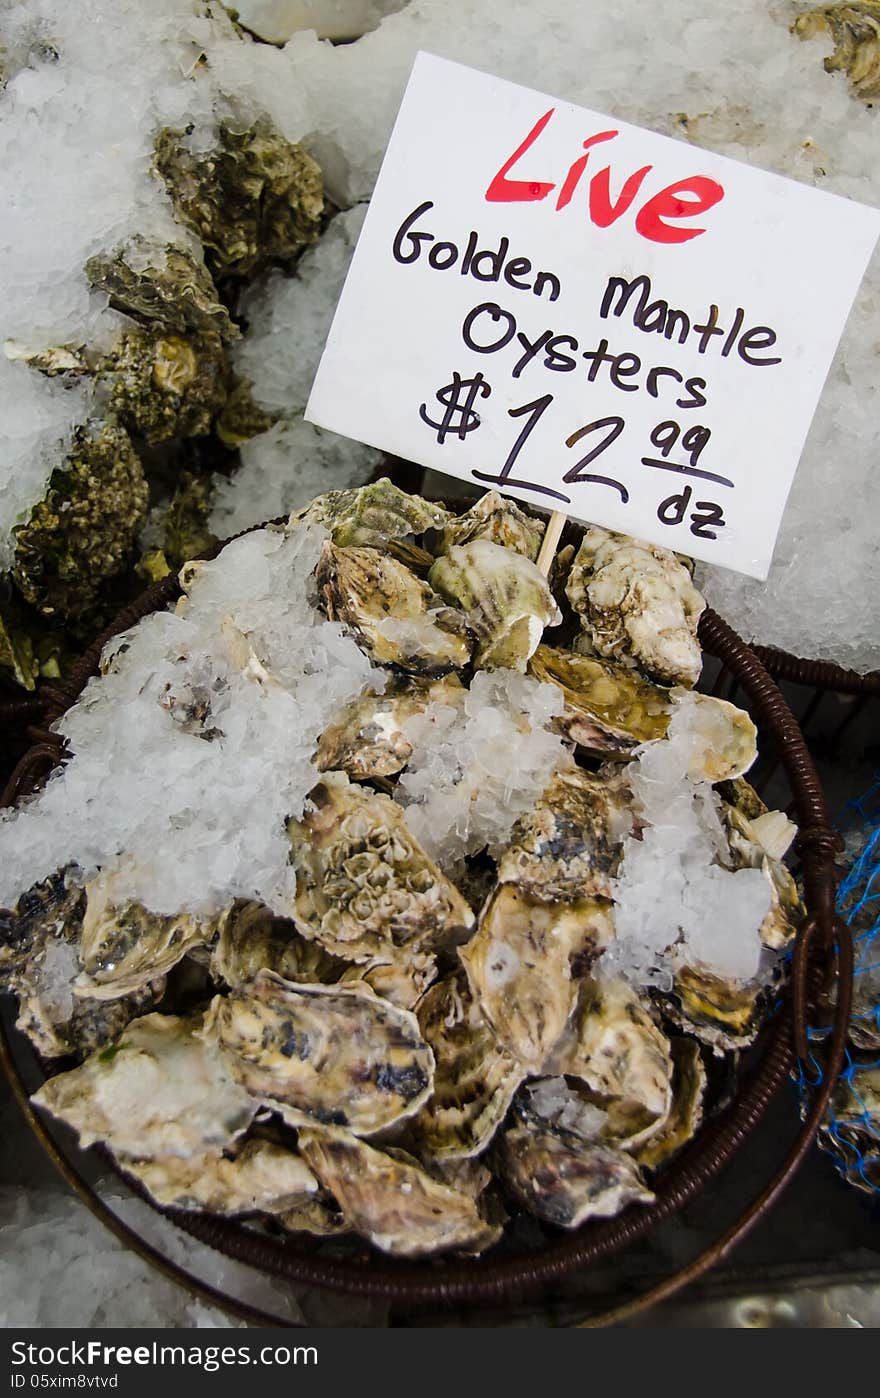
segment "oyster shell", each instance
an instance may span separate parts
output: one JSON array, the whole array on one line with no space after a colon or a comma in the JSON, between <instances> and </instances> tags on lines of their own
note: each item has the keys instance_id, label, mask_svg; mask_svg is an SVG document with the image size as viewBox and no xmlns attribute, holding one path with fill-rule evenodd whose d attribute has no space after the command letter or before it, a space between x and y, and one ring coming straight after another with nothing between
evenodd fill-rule
<instances>
[{"instance_id":1,"label":"oyster shell","mask_svg":"<svg viewBox=\"0 0 880 1398\"><path fill-rule=\"evenodd\" d=\"M217 333L187 337L135 328L126 333L101 362L97 375L110 383L110 409L129 432L144 438L149 445L157 445L178 438L200 437L209 434L214 419L225 403L231 372L223 342Z\"/></svg>"},{"instance_id":2,"label":"oyster shell","mask_svg":"<svg viewBox=\"0 0 880 1398\"><path fill-rule=\"evenodd\" d=\"M283 1214L311 1203L319 1188L316 1179L303 1160L293 1151L262 1140L248 1140L232 1159L217 1150L185 1159L173 1157L148 1160L121 1159L120 1163L128 1174L134 1176L160 1205L191 1209L204 1209L227 1216L258 1213Z\"/></svg>"},{"instance_id":3,"label":"oyster shell","mask_svg":"<svg viewBox=\"0 0 880 1398\"><path fill-rule=\"evenodd\" d=\"M452 1250L477 1253L492 1245L500 1235L501 1228L488 1223L481 1215L471 1195L433 1178L414 1160L399 1151L385 1153L340 1130L302 1130L299 1137L299 1147L309 1166L337 1201L349 1225L383 1251L401 1257L428 1256L438 1252Z\"/></svg>"},{"instance_id":4,"label":"oyster shell","mask_svg":"<svg viewBox=\"0 0 880 1398\"><path fill-rule=\"evenodd\" d=\"M355 635L362 648L379 664L394 665L419 673L439 676L467 665L472 648L463 617L449 608L401 562L378 549L365 547L339 547L327 541L315 571L327 616L346 625Z\"/></svg>"},{"instance_id":5,"label":"oyster shell","mask_svg":"<svg viewBox=\"0 0 880 1398\"><path fill-rule=\"evenodd\" d=\"M700 676L702 660L696 632L705 601L693 585L689 571L671 551L593 526L586 530L569 575L565 590L593 651L621 663L635 665L657 682L692 687Z\"/></svg>"},{"instance_id":6,"label":"oyster shell","mask_svg":"<svg viewBox=\"0 0 880 1398\"><path fill-rule=\"evenodd\" d=\"M632 670L595 656L589 656L541 644L529 662L529 673L541 681L555 684L563 692L566 712L554 722L555 729L586 750L608 757L618 755L626 759L638 745L665 736L670 714L670 692L653 684Z\"/></svg>"},{"instance_id":7,"label":"oyster shell","mask_svg":"<svg viewBox=\"0 0 880 1398\"><path fill-rule=\"evenodd\" d=\"M464 974L458 971L430 989L417 1007L417 1016L423 1037L433 1051L435 1059L434 1093L412 1124L420 1144L437 1161L456 1160L480 1154L500 1124L526 1071L519 1062L499 1044L475 1003Z\"/></svg>"},{"instance_id":8,"label":"oyster shell","mask_svg":"<svg viewBox=\"0 0 880 1398\"><path fill-rule=\"evenodd\" d=\"M614 1216L630 1203L651 1203L654 1196L646 1186L635 1162L627 1154L596 1144L587 1144L571 1133L551 1130L536 1131L516 1123L502 1134L497 1151L499 1168L504 1184L525 1208L547 1222L563 1228L575 1228L588 1219Z\"/></svg>"},{"instance_id":9,"label":"oyster shell","mask_svg":"<svg viewBox=\"0 0 880 1398\"><path fill-rule=\"evenodd\" d=\"M12 914L0 913L0 977L19 998L18 1026L45 1059L75 1054L83 1056L115 1039L132 1019L148 1010L162 992L164 981L160 976L142 985L135 993L110 1002L75 995L75 984L81 970L78 952L85 901L83 889L68 884L65 871L41 883L22 896Z\"/></svg>"},{"instance_id":10,"label":"oyster shell","mask_svg":"<svg viewBox=\"0 0 880 1398\"><path fill-rule=\"evenodd\" d=\"M781 812L767 812L750 821L737 807L723 804L722 819L727 835L732 866L736 868L761 868L768 882L771 892L771 906L759 929L763 945L774 950L784 949L794 938L806 912L793 877L781 858L775 857L769 850L786 850L797 829Z\"/></svg>"},{"instance_id":11,"label":"oyster shell","mask_svg":"<svg viewBox=\"0 0 880 1398\"><path fill-rule=\"evenodd\" d=\"M298 885L292 911L301 930L331 952L355 962L388 959L396 948L426 949L459 942L474 924L473 913L454 886L428 857L410 833L401 808L389 798L349 782L344 773L329 772L310 794L311 809L302 820L287 824Z\"/></svg>"},{"instance_id":12,"label":"oyster shell","mask_svg":"<svg viewBox=\"0 0 880 1398\"><path fill-rule=\"evenodd\" d=\"M338 980L341 985L362 982L393 1005L403 1009L414 1009L423 995L436 978L437 966L435 957L431 953L412 950L397 953L387 959L376 957L365 963L349 966Z\"/></svg>"},{"instance_id":13,"label":"oyster shell","mask_svg":"<svg viewBox=\"0 0 880 1398\"><path fill-rule=\"evenodd\" d=\"M319 524L329 532L333 543L338 546L382 546L392 541L420 535L429 529L441 529L454 520L454 516L441 506L399 489L388 478L384 478L356 489L332 491L317 497L304 509L291 515L287 528L292 528L303 522Z\"/></svg>"},{"instance_id":14,"label":"oyster shell","mask_svg":"<svg viewBox=\"0 0 880 1398\"><path fill-rule=\"evenodd\" d=\"M511 841L498 863L499 881L514 883L533 896L546 901L599 896L610 899L613 890L612 881L618 870L624 840L634 829L635 817L625 769L611 768L594 775L574 766L556 772L532 811L518 819L512 831Z\"/></svg>"},{"instance_id":15,"label":"oyster shell","mask_svg":"<svg viewBox=\"0 0 880 1398\"><path fill-rule=\"evenodd\" d=\"M48 1079L33 1097L35 1103L76 1130L83 1148L102 1140L112 1151L137 1159L202 1157L209 1150L222 1151L247 1129L258 1110L258 1104L233 1080L220 1058L200 1033L202 1021L153 1013L130 1023L116 1044L93 1053L81 1066Z\"/></svg>"},{"instance_id":16,"label":"oyster shell","mask_svg":"<svg viewBox=\"0 0 880 1398\"><path fill-rule=\"evenodd\" d=\"M580 983L577 1004L568 1027L544 1065L546 1074L567 1076L582 1080L597 1097L608 1118L603 1136L631 1149L649 1139L667 1120L672 1103L672 1061L669 1043L631 987L621 977L610 980L585 980Z\"/></svg>"},{"instance_id":17,"label":"oyster shell","mask_svg":"<svg viewBox=\"0 0 880 1398\"><path fill-rule=\"evenodd\" d=\"M462 607L478 639L475 663L482 668L510 668L523 672L541 640L545 627L558 624L561 617L545 577L528 558L483 537L478 537L463 545L453 545L435 563L427 576L431 587L448 601Z\"/></svg>"},{"instance_id":18,"label":"oyster shell","mask_svg":"<svg viewBox=\"0 0 880 1398\"><path fill-rule=\"evenodd\" d=\"M664 1004L664 1011L685 1030L711 1049L716 1056L746 1047L755 1039L767 998L766 988L760 980L746 983L720 977L699 966L684 966L675 971L671 996Z\"/></svg>"},{"instance_id":19,"label":"oyster shell","mask_svg":"<svg viewBox=\"0 0 880 1398\"><path fill-rule=\"evenodd\" d=\"M401 771L412 755L413 745L404 730L405 720L423 712L432 703L461 708L466 692L455 675L440 680L426 681L411 677L390 680L383 694L368 693L353 700L340 711L333 723L325 729L319 741L315 761L319 770L338 769L357 781L391 776Z\"/></svg>"},{"instance_id":20,"label":"oyster shell","mask_svg":"<svg viewBox=\"0 0 880 1398\"><path fill-rule=\"evenodd\" d=\"M265 970L248 983L213 1001L205 1021L205 1036L218 1044L235 1080L256 1098L285 1107L284 1118L292 1123L329 1123L349 1127L355 1134L372 1134L416 1112L431 1093L434 1063L430 1048L423 1042L415 1016L378 998L364 985L347 986L297 985Z\"/></svg>"},{"instance_id":21,"label":"oyster shell","mask_svg":"<svg viewBox=\"0 0 880 1398\"><path fill-rule=\"evenodd\" d=\"M320 945L301 936L293 922L276 916L269 908L258 902L247 902L235 906L224 920L211 954L210 969L212 977L232 987L239 986L255 977L262 970L271 970L290 982L328 983L338 980L347 963L327 954Z\"/></svg>"},{"instance_id":22,"label":"oyster shell","mask_svg":"<svg viewBox=\"0 0 880 1398\"><path fill-rule=\"evenodd\" d=\"M867 103L880 97L880 3L876 0L854 0L854 3L837 4L814 9L798 15L791 27L793 32L803 39L826 33L830 34L834 47L833 53L824 58L823 65L827 72L843 71L847 74L854 90Z\"/></svg>"},{"instance_id":23,"label":"oyster shell","mask_svg":"<svg viewBox=\"0 0 880 1398\"><path fill-rule=\"evenodd\" d=\"M189 249L171 244L161 244L136 235L108 255L96 255L85 264L86 276L93 287L106 293L111 307L150 327L161 325L170 333L180 335L217 333L225 340L237 339L241 332L219 299L213 280L202 262L197 260Z\"/></svg>"},{"instance_id":24,"label":"oyster shell","mask_svg":"<svg viewBox=\"0 0 880 1398\"><path fill-rule=\"evenodd\" d=\"M653 1170L666 1163L693 1138L701 1122L703 1113L702 1106L706 1088L707 1076L699 1046L693 1039L682 1037L671 1039L671 1050L674 1067L672 1107L661 1128L648 1141L635 1151L635 1158L640 1167Z\"/></svg>"},{"instance_id":25,"label":"oyster shell","mask_svg":"<svg viewBox=\"0 0 880 1398\"><path fill-rule=\"evenodd\" d=\"M757 729L746 712L725 700L678 687L671 690L670 697L676 704L690 707L691 759L687 774L690 780L713 783L740 778L753 764L757 757Z\"/></svg>"},{"instance_id":26,"label":"oyster shell","mask_svg":"<svg viewBox=\"0 0 880 1398\"><path fill-rule=\"evenodd\" d=\"M169 971L192 947L210 942L226 916L209 921L198 920L187 914L167 918L151 913L139 903L114 904L114 876L102 874L88 884L79 953L83 971L76 984L76 993L96 999L113 999L136 991L147 982Z\"/></svg>"},{"instance_id":27,"label":"oyster shell","mask_svg":"<svg viewBox=\"0 0 880 1398\"><path fill-rule=\"evenodd\" d=\"M437 556L447 553L452 547L469 543L472 539L482 538L520 554L535 563L546 528L546 522L529 515L514 502L501 496L497 491L488 491L465 513L450 520L443 529L436 552Z\"/></svg>"},{"instance_id":28,"label":"oyster shell","mask_svg":"<svg viewBox=\"0 0 880 1398\"><path fill-rule=\"evenodd\" d=\"M563 1031L577 998L577 985L572 976L572 966L601 948L611 936L608 906L601 900L587 898L563 904L541 903L520 886L504 882L498 886L481 913L477 934L459 952L475 1001L501 1046L529 1071L539 1070Z\"/></svg>"}]
</instances>

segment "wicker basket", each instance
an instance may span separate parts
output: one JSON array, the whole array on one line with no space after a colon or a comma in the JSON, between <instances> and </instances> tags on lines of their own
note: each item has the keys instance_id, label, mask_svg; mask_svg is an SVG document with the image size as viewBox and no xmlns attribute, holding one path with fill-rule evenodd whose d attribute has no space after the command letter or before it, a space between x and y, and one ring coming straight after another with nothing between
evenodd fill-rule
<instances>
[{"instance_id":1,"label":"wicker basket","mask_svg":"<svg viewBox=\"0 0 880 1398\"><path fill-rule=\"evenodd\" d=\"M515 1302L619 1252L697 1197L742 1147L805 1049L807 1027L813 1006L837 974L835 1028L826 1046L827 1059L821 1087L790 1151L765 1189L715 1244L659 1285L619 1307L582 1323L593 1325L619 1320L676 1291L721 1259L773 1203L809 1149L840 1069L849 1009L852 955L847 930L833 916L835 836L830 826L819 780L797 723L760 659L711 609L700 622L700 643L733 679L757 723L762 746L773 748L787 777L798 835L807 918L796 940L791 972L775 1015L763 1031L733 1098L708 1119L692 1143L665 1167L654 1183L656 1201L563 1235L547 1231L542 1245L520 1254L489 1255L476 1259L402 1262L367 1253L353 1260L325 1254L296 1235L273 1236L233 1220L177 1209L159 1209L186 1233L232 1258L298 1283L387 1300L402 1312L452 1303L488 1305ZM181 591L176 576L169 576L122 611L112 626L90 646L66 681L42 688L38 711L28 703L32 745L15 768L2 799L9 805L37 786L63 758L62 742L50 729L96 671L105 642L149 613L173 602ZM87 1204L130 1245L183 1284L233 1311L264 1323L284 1324L278 1318L256 1313L196 1281L115 1218L62 1152L29 1104L20 1073L6 1043L2 1058L20 1102L53 1159Z\"/></svg>"}]
</instances>

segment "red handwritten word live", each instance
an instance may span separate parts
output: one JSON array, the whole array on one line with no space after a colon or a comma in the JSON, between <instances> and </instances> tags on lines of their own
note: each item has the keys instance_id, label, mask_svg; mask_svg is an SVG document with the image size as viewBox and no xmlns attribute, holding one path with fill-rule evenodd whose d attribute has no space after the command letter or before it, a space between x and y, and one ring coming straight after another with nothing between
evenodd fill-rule
<instances>
[{"instance_id":1,"label":"red handwritten word live","mask_svg":"<svg viewBox=\"0 0 880 1398\"><path fill-rule=\"evenodd\" d=\"M653 242L674 244L688 241L706 232L704 227L674 226L668 221L695 217L709 210L723 199L725 192L722 184L705 176L693 175L668 185L645 201L635 215L635 229L640 235ZM523 141L496 173L487 188L485 197L488 202L522 202L542 200L557 187L557 182L510 179L509 174L520 159L537 141L553 116L556 108L551 108L536 123ZM648 164L626 177L616 201L612 200L610 189L610 165L600 169L590 180L588 190L590 220L600 228L607 228L623 216L634 203L644 180L654 166ZM598 132L583 142L585 152L572 163L559 190L555 209L560 210L569 204L586 169L591 148L617 137L617 129Z\"/></svg>"}]
</instances>

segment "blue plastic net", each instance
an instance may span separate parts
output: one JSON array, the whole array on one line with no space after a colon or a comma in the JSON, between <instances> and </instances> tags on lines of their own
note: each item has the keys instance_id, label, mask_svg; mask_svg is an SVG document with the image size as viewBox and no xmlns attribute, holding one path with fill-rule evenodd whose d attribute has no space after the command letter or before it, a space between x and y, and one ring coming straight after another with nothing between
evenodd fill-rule
<instances>
[{"instance_id":1,"label":"blue plastic net","mask_svg":"<svg viewBox=\"0 0 880 1398\"><path fill-rule=\"evenodd\" d=\"M880 780L860 798L848 804L841 825L849 828L848 843L854 848L849 869L839 886L836 905L838 913L852 930L855 959L855 980L849 1044L840 1081L822 1130L823 1141L843 1175L851 1182L880 1197L880 1130L876 1108L873 1117L863 1094L867 1074L880 1069L880 1056L864 1049L866 1041L880 1042ZM798 1089L803 1103L822 1080L822 1068L817 1056L810 1054L809 1061L798 1066ZM811 1041L825 1040L830 1032L830 1025L808 1031Z\"/></svg>"}]
</instances>

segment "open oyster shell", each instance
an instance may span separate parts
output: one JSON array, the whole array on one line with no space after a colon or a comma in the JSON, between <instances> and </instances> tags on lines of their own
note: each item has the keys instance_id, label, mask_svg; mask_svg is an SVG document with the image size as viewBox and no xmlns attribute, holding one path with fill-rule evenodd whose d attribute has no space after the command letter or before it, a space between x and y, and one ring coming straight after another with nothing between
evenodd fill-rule
<instances>
[{"instance_id":1,"label":"open oyster shell","mask_svg":"<svg viewBox=\"0 0 880 1398\"><path fill-rule=\"evenodd\" d=\"M431 588L464 611L479 641L474 662L481 668L510 668L523 672L540 641L545 627L559 624L561 616L544 576L528 557L479 536L462 545L454 545L435 562L428 576Z\"/></svg>"},{"instance_id":2,"label":"open oyster shell","mask_svg":"<svg viewBox=\"0 0 880 1398\"><path fill-rule=\"evenodd\" d=\"M349 782L344 773L328 772L310 794L311 809L302 820L288 822L292 861L296 869L297 887L292 911L301 930L333 954L358 962L388 958L395 948L431 948L460 941L474 924L473 913L454 886L428 857L408 830L402 809L389 798Z\"/></svg>"},{"instance_id":3,"label":"open oyster shell","mask_svg":"<svg viewBox=\"0 0 880 1398\"><path fill-rule=\"evenodd\" d=\"M532 811L519 818L514 827L509 845L499 861L498 880L517 884L525 891L544 901L574 899L592 896L611 897L625 839L634 829L633 800L625 769L612 768L594 775L572 765L556 772Z\"/></svg>"},{"instance_id":4,"label":"open oyster shell","mask_svg":"<svg viewBox=\"0 0 880 1398\"><path fill-rule=\"evenodd\" d=\"M301 1130L298 1143L303 1156L323 1185L333 1194L350 1226L384 1252L403 1257L427 1256L442 1251L481 1252L499 1238L501 1229L483 1219L471 1195L434 1178L415 1161L400 1151L382 1152L342 1130Z\"/></svg>"},{"instance_id":5,"label":"open oyster shell","mask_svg":"<svg viewBox=\"0 0 880 1398\"><path fill-rule=\"evenodd\" d=\"M586 530L566 583L566 594L584 629L591 650L608 658L635 665L657 682L692 687L700 676L702 660L696 632L705 601L692 583L690 573L671 551L593 526Z\"/></svg>"},{"instance_id":6,"label":"open oyster shell","mask_svg":"<svg viewBox=\"0 0 880 1398\"><path fill-rule=\"evenodd\" d=\"M379 548L392 541L420 535L429 530L450 527L455 517L443 507L401 490L385 477L356 489L333 491L320 495L305 508L289 517L288 528L292 528L303 522L318 524L328 531L334 544L341 547L371 545Z\"/></svg>"},{"instance_id":7,"label":"open oyster shell","mask_svg":"<svg viewBox=\"0 0 880 1398\"><path fill-rule=\"evenodd\" d=\"M435 1056L434 1092L412 1124L420 1145L438 1162L475 1156L485 1149L501 1122L525 1073L524 1067L499 1044L475 1002L463 972L450 975L427 991L416 1010L422 1034Z\"/></svg>"},{"instance_id":8,"label":"open oyster shell","mask_svg":"<svg viewBox=\"0 0 880 1398\"><path fill-rule=\"evenodd\" d=\"M700 966L683 966L675 972L671 995L664 1000L664 1012L685 1030L711 1049L716 1056L747 1047L756 1036L768 998L767 988L762 977L747 983L721 977Z\"/></svg>"},{"instance_id":9,"label":"open oyster shell","mask_svg":"<svg viewBox=\"0 0 880 1398\"><path fill-rule=\"evenodd\" d=\"M520 554L535 562L537 558L547 523L528 514L514 502L501 496L497 491L488 491L466 512L449 520L443 529L436 552L438 556L447 553L453 547L469 543L473 539L482 538Z\"/></svg>"},{"instance_id":10,"label":"open oyster shell","mask_svg":"<svg viewBox=\"0 0 880 1398\"><path fill-rule=\"evenodd\" d=\"M205 1021L205 1039L218 1045L234 1079L256 1099L283 1106L285 1119L293 1123L320 1123L346 1126L357 1134L373 1134L416 1112L432 1091L434 1060L430 1048L423 1042L416 1017L379 998L363 984L348 986L296 985L264 970L250 982L213 1001Z\"/></svg>"},{"instance_id":11,"label":"open oyster shell","mask_svg":"<svg viewBox=\"0 0 880 1398\"><path fill-rule=\"evenodd\" d=\"M654 1196L644 1183L636 1163L625 1153L596 1144L587 1144L571 1133L550 1130L536 1131L525 1125L514 1124L502 1134L496 1151L502 1179L509 1191L528 1210L547 1222L563 1228L576 1228L588 1219L614 1216L629 1204L651 1202Z\"/></svg>"},{"instance_id":12,"label":"open oyster shell","mask_svg":"<svg viewBox=\"0 0 880 1398\"><path fill-rule=\"evenodd\" d=\"M315 572L327 616L348 626L362 647L378 664L393 665L418 673L439 676L464 667L470 659L471 644L462 615L445 606L431 588L394 557L373 547L339 547L326 541Z\"/></svg>"},{"instance_id":13,"label":"open oyster shell","mask_svg":"<svg viewBox=\"0 0 880 1398\"><path fill-rule=\"evenodd\" d=\"M233 1079L215 1049L201 1036L201 1019L151 1014L130 1023L116 1044L93 1053L81 1066L46 1080L32 1101L75 1129L83 1147L102 1140L115 1152L137 1159L202 1157L209 1150L222 1151L247 1129L260 1107Z\"/></svg>"},{"instance_id":14,"label":"open oyster shell","mask_svg":"<svg viewBox=\"0 0 880 1398\"><path fill-rule=\"evenodd\" d=\"M563 1031L577 998L577 985L572 976L572 966L602 948L610 935L608 906L600 900L586 898L566 903L542 903L516 884L502 883L497 887L482 912L476 934L459 952L476 1003L502 1047L528 1070L538 1072Z\"/></svg>"},{"instance_id":15,"label":"open oyster shell","mask_svg":"<svg viewBox=\"0 0 880 1398\"><path fill-rule=\"evenodd\" d=\"M412 755L413 745L403 730L406 720L422 712L433 702L460 709L467 692L454 674L442 679L428 682L411 676L390 680L382 694L367 693L353 700L342 709L333 723L326 728L320 738L315 761L319 770L340 769L356 781L393 776L403 769Z\"/></svg>"},{"instance_id":16,"label":"open oyster shell","mask_svg":"<svg viewBox=\"0 0 880 1398\"><path fill-rule=\"evenodd\" d=\"M258 1213L280 1214L297 1209L313 1200L319 1189L316 1179L303 1160L293 1151L262 1140L248 1140L231 1159L217 1150L186 1159L173 1157L150 1160L136 1160L125 1158L120 1161L126 1173L135 1177L160 1205L191 1209L204 1209L227 1216Z\"/></svg>"},{"instance_id":17,"label":"open oyster shell","mask_svg":"<svg viewBox=\"0 0 880 1398\"><path fill-rule=\"evenodd\" d=\"M671 708L669 692L649 681L630 668L615 664L598 656L588 656L542 644L536 650L529 664L529 671L536 679L557 685L565 697L565 713L554 722L555 729L587 751L607 757L619 756L625 759L641 744L665 736Z\"/></svg>"}]
</instances>

